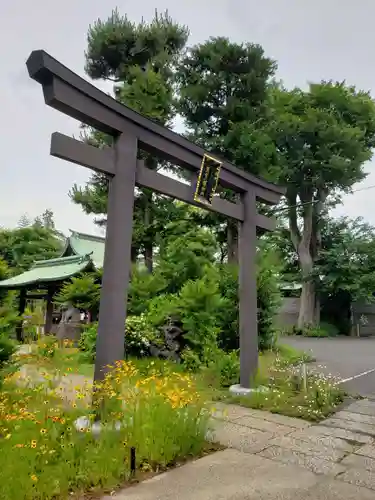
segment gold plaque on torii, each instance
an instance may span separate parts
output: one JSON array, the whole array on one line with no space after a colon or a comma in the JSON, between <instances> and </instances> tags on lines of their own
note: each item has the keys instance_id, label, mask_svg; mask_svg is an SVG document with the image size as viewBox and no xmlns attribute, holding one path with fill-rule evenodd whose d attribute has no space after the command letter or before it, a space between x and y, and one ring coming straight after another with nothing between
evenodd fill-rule
<instances>
[{"instance_id":1,"label":"gold plaque on torii","mask_svg":"<svg viewBox=\"0 0 375 500\"><path fill-rule=\"evenodd\" d=\"M200 170L198 178L196 190L194 196L194 201L207 205L211 205L212 203L213 197L216 192L218 184L222 162L206 154L204 154L202 161Z\"/></svg>"}]
</instances>

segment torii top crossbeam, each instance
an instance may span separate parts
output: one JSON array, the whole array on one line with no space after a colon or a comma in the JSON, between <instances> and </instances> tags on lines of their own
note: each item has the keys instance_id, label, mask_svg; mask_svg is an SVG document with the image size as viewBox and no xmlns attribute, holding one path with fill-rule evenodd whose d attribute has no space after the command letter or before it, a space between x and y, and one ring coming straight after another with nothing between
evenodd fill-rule
<instances>
[{"instance_id":1,"label":"torii top crossbeam","mask_svg":"<svg viewBox=\"0 0 375 500\"><path fill-rule=\"evenodd\" d=\"M100 380L105 366L122 357L123 353L124 321L126 317L126 304L130 267L134 189L135 185L146 187L194 205L203 206L195 200L193 187L162 175L145 167L143 162L137 159L138 148L197 173L201 167L202 159L206 152L200 147L169 129L160 125L125 106L80 77L42 50L32 51L26 63L30 76L42 85L46 104L115 138L114 148L99 149L58 133L52 134L50 154L109 175L109 193L106 244L99 321L95 378ZM240 282L239 286L240 304L240 335L241 385L249 387L250 377L257 365L257 308L255 271L256 229L271 230L274 224L272 220L256 212L256 199L271 205L277 203L285 190L256 177L218 158L221 164L219 175L219 184L240 194L240 201L233 203L214 196L211 204L204 207L240 221L239 257L240 261Z\"/></svg>"}]
</instances>

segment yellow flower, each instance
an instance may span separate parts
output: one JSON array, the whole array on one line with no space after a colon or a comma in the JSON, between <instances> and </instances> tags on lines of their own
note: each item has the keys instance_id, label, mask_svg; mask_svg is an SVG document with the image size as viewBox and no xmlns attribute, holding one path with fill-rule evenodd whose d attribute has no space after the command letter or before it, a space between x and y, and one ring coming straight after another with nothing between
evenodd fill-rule
<instances>
[{"instance_id":1,"label":"yellow flower","mask_svg":"<svg viewBox=\"0 0 375 500\"><path fill-rule=\"evenodd\" d=\"M35 482L39 481L38 480L38 477L34 474L30 476L32 481Z\"/></svg>"},{"instance_id":2,"label":"yellow flower","mask_svg":"<svg viewBox=\"0 0 375 500\"><path fill-rule=\"evenodd\" d=\"M40 430L41 435L42 434L46 434L47 432L47 430L43 428Z\"/></svg>"},{"instance_id":3,"label":"yellow flower","mask_svg":"<svg viewBox=\"0 0 375 500\"><path fill-rule=\"evenodd\" d=\"M32 440L31 443L31 448L36 448L37 446L37 442L36 440Z\"/></svg>"}]
</instances>

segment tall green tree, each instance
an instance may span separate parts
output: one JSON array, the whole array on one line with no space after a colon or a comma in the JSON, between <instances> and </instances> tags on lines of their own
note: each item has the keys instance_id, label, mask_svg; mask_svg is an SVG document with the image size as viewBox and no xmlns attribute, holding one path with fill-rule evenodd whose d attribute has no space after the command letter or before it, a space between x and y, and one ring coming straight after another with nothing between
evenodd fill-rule
<instances>
[{"instance_id":1,"label":"tall green tree","mask_svg":"<svg viewBox=\"0 0 375 500\"><path fill-rule=\"evenodd\" d=\"M113 81L115 98L126 105L163 125L170 125L175 115L173 104L174 98L174 68L188 38L188 31L186 27L174 22L167 13L161 14L156 13L151 22L134 23L115 9L106 21L98 20L88 30L85 72L93 79L101 79ZM143 253L149 272L153 267L153 249L160 224L154 222L160 211L156 205L161 204L165 206L165 199L156 196L148 189L136 190L133 244L133 261L139 252ZM84 188L74 186L71 194L73 201L81 205L86 213L92 213L100 216L98 222L104 224L107 207L108 184L104 175L94 174ZM86 140L96 145L111 144L111 138L92 130L86 130ZM142 152L147 167L156 170L164 165L154 156Z\"/></svg>"},{"instance_id":2,"label":"tall green tree","mask_svg":"<svg viewBox=\"0 0 375 500\"><path fill-rule=\"evenodd\" d=\"M178 108L185 121L189 137L206 149L220 155L233 162L239 167L256 174L271 173L270 165L274 164L277 158L274 145L261 126L267 117L267 90L276 69L276 63L265 55L261 46L252 44L236 44L223 37L210 39L191 48L180 62L177 74L179 96L178 101ZM227 221L223 218L208 214L202 219L206 224L216 227L220 241L226 239L228 260L235 263L237 259L237 224L233 221ZM233 200L233 192L222 191L221 196Z\"/></svg>"},{"instance_id":3,"label":"tall green tree","mask_svg":"<svg viewBox=\"0 0 375 500\"><path fill-rule=\"evenodd\" d=\"M29 227L24 227L11 230L8 229L0 230L0 256L7 264L11 273L19 273L29 269L32 264L35 260L45 260L57 257L61 252L63 248L63 241L52 231L43 227L35 226Z\"/></svg>"},{"instance_id":4,"label":"tall green tree","mask_svg":"<svg viewBox=\"0 0 375 500\"><path fill-rule=\"evenodd\" d=\"M373 301L375 291L375 228L360 218L352 219L345 217L337 219L331 218L324 223L322 231L322 248L316 266L316 271L322 277L320 288L327 295L333 295L346 292L352 301L362 300Z\"/></svg>"},{"instance_id":5,"label":"tall green tree","mask_svg":"<svg viewBox=\"0 0 375 500\"><path fill-rule=\"evenodd\" d=\"M360 91L344 83L322 82L318 84L310 84L308 91L297 89L290 91L278 88L272 90L270 101L273 114L269 129L270 136L275 143L280 160L279 181L287 187L286 198L290 239L297 254L302 280L301 303L298 323L300 327L319 322L319 298L316 291L318 285L314 267L319 257L322 245L321 238L321 226L327 214L327 207L339 199L342 193L349 192L354 184L365 178L364 164L372 157L372 150L375 145L375 107L374 102L368 93Z\"/></svg>"}]
</instances>

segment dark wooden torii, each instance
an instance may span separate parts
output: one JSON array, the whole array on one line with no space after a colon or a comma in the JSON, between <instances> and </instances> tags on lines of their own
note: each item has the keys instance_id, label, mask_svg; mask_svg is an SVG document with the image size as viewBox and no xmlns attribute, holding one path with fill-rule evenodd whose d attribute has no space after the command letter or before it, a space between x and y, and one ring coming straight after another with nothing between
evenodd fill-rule
<instances>
[{"instance_id":1,"label":"dark wooden torii","mask_svg":"<svg viewBox=\"0 0 375 500\"><path fill-rule=\"evenodd\" d=\"M203 158L206 153L202 148L169 129L158 124L123 105L80 77L41 49L31 52L26 64L30 77L41 84L46 104L115 138L113 148L99 149L56 132L52 134L50 154L108 175L109 182L106 241L99 318L95 371L95 381L103 378L106 366L124 357L124 328L130 271L134 196L134 186L146 187L190 204L208 209L239 221L239 327L240 349L240 382L242 387L249 388L251 376L256 372L258 362L256 269L255 265L257 228L264 231L274 229L274 220L257 213L256 200L272 205L278 203L285 190L239 169L227 162L217 158L221 168L218 172L220 185L231 189L240 194L240 201L234 203L215 197L208 203L201 204L195 194L196 180L187 185L146 168L143 161L137 158L139 148L191 171L196 175L201 168Z\"/></svg>"}]
</instances>

